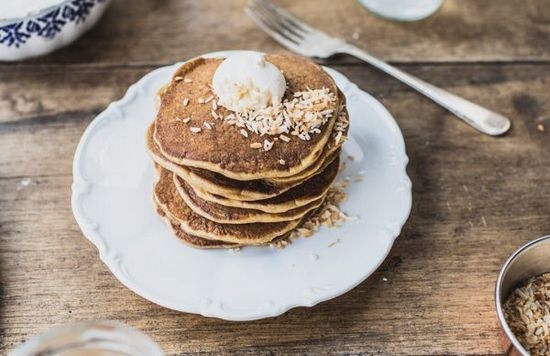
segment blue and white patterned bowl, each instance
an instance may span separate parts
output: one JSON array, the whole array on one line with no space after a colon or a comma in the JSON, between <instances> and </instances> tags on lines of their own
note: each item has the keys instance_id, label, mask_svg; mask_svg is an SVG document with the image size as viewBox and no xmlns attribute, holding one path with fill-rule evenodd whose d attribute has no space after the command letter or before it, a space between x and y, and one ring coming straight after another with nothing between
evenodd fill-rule
<instances>
[{"instance_id":1,"label":"blue and white patterned bowl","mask_svg":"<svg viewBox=\"0 0 550 356\"><path fill-rule=\"evenodd\" d=\"M71 43L92 27L99 19L112 0L60 0L58 5L53 6L37 11L30 12L27 16L15 19L0 19L0 61L15 61L47 54Z\"/></svg>"}]
</instances>

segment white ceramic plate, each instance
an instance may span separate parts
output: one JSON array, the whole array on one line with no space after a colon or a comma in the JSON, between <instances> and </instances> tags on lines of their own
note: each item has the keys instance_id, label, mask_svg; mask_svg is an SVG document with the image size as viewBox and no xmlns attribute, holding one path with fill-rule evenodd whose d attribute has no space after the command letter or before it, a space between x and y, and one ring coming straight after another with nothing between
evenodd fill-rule
<instances>
[{"instance_id":1,"label":"white ceramic plate","mask_svg":"<svg viewBox=\"0 0 550 356\"><path fill-rule=\"evenodd\" d=\"M397 125L387 110L377 101L336 71L326 68L346 96L351 120L350 138L344 147L343 157L352 156L340 177L363 175L363 181L351 183L347 190L348 196L341 209L354 219L337 228L322 229L312 237L299 239L283 250L264 247L245 248L237 252L225 250L199 250L188 247L177 240L167 226L155 212L151 198L154 175L153 165L145 149L145 130L155 116L155 98L157 90L168 81L179 64L154 70L132 86L121 100L113 103L88 126L76 150L73 169L72 204L74 215L84 234L98 248L101 259L121 282L140 296L167 308L230 320L252 320L280 315L293 307L314 305L347 292L371 275L386 257L408 216L411 208L411 184L406 172L407 159L403 138ZM231 52L216 52L204 56L227 56Z\"/></svg>"}]
</instances>

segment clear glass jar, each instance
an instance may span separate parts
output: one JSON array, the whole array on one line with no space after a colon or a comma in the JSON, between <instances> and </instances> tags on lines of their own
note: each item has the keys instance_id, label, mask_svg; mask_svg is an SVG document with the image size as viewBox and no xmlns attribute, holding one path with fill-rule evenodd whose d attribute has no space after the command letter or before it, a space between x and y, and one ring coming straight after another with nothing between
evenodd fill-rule
<instances>
[{"instance_id":1,"label":"clear glass jar","mask_svg":"<svg viewBox=\"0 0 550 356\"><path fill-rule=\"evenodd\" d=\"M144 334L121 323L110 321L96 321L60 326L48 331L29 340L8 355L13 356L164 356L163 352L157 344Z\"/></svg>"},{"instance_id":2,"label":"clear glass jar","mask_svg":"<svg viewBox=\"0 0 550 356\"><path fill-rule=\"evenodd\" d=\"M416 21L427 17L433 14L441 7L443 0L359 0L360 3L373 13L381 17L394 20L403 21Z\"/></svg>"}]
</instances>

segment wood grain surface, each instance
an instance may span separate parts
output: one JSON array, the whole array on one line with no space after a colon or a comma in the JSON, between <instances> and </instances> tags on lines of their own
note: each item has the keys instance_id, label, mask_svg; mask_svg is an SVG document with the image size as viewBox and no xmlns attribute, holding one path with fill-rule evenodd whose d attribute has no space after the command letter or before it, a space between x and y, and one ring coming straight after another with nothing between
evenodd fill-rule
<instances>
[{"instance_id":1,"label":"wood grain surface","mask_svg":"<svg viewBox=\"0 0 550 356\"><path fill-rule=\"evenodd\" d=\"M355 1L279 1L289 9L330 32L350 39L354 32L360 37L354 41L412 74L511 117L514 126L508 135L498 138L485 137L403 85L350 58L338 58L328 63L382 101L396 118L403 132L410 161L408 171L413 183L413 212L386 262L365 282L345 295L312 308L298 308L276 318L240 324L175 312L155 305L135 295L118 282L98 258L97 249L84 238L74 220L70 206L71 167L75 147L84 129L110 102L121 97L129 85L154 68L213 50L245 48L268 51L282 50L241 13L245 1L116 0L101 22L77 43L49 56L19 63L0 64L0 354L5 354L32 336L57 324L101 318L120 320L149 334L169 354L210 353L266 354L305 354L342 353L347 354L486 355L503 353L493 299L494 282L501 264L519 245L550 232L550 8L544 0L448 0L437 15L417 23L397 23L380 20L362 9Z\"/></svg>"}]
</instances>

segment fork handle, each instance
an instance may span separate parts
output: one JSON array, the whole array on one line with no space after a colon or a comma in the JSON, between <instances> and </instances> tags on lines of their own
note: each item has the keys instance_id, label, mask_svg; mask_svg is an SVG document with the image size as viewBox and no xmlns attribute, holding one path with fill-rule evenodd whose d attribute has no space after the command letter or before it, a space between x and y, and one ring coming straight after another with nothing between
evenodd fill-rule
<instances>
[{"instance_id":1,"label":"fork handle","mask_svg":"<svg viewBox=\"0 0 550 356\"><path fill-rule=\"evenodd\" d=\"M382 71L399 80L426 96L481 132L493 136L501 135L508 131L511 125L510 120L503 116L428 83L422 80L404 72L397 68L387 63L372 56L366 52L350 44L346 44L340 51L356 57L372 65Z\"/></svg>"}]
</instances>

